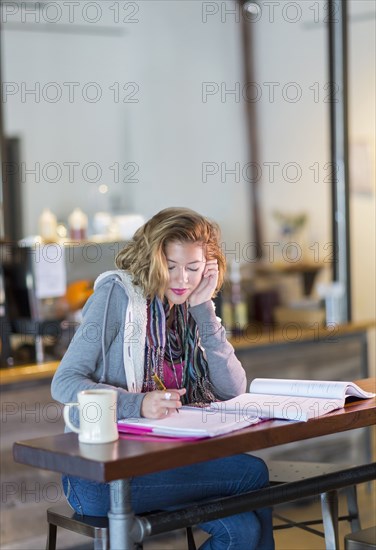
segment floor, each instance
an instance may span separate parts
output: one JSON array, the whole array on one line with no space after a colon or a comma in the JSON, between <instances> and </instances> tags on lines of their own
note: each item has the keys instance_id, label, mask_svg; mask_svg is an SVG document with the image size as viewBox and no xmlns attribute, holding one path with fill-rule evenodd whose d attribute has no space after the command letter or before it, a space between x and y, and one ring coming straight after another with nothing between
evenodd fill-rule
<instances>
[{"instance_id":1,"label":"floor","mask_svg":"<svg viewBox=\"0 0 376 550\"><path fill-rule=\"evenodd\" d=\"M12 389L2 392L1 442L0 462L1 472L1 525L0 550L43 550L46 542L46 527L45 512L47 508L64 500L60 484L60 476L50 472L34 469L14 463L12 456L12 446L14 441L58 433L64 430L60 407L51 401L48 384L37 382L33 387ZM275 531L276 550L321 550L325 548L324 539L310 533L295 528ZM308 500L277 508L274 512L293 519L297 522L312 519L320 518L320 504L319 499ZM358 487L359 506L363 528L376 524L376 484L365 484ZM145 550L175 550L186 549L185 532L181 531L153 538L144 544ZM58 534L58 550L90 550L92 546L87 538L62 530ZM350 532L349 524L342 522L340 529L341 542L346 533ZM205 534L196 530L195 537L198 546L205 538ZM340 495L340 514L345 513L345 498Z\"/></svg>"}]
</instances>

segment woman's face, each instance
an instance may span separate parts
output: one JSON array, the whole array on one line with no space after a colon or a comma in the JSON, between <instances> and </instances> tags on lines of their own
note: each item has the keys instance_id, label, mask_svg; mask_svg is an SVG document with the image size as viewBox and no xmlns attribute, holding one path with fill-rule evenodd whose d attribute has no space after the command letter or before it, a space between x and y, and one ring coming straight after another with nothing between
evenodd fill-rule
<instances>
[{"instance_id":1,"label":"woman's face","mask_svg":"<svg viewBox=\"0 0 376 550\"><path fill-rule=\"evenodd\" d=\"M171 306L175 304L183 304L200 284L206 263L202 243L181 242L175 241L166 245L165 253L169 271L169 282L165 294Z\"/></svg>"}]
</instances>

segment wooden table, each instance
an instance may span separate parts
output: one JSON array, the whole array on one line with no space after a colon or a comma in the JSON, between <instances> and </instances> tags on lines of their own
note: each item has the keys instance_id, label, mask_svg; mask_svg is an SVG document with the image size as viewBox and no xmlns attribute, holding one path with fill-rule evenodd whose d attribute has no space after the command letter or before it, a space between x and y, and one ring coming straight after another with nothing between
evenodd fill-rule
<instances>
[{"instance_id":1,"label":"wooden table","mask_svg":"<svg viewBox=\"0 0 376 550\"><path fill-rule=\"evenodd\" d=\"M199 440L192 442L147 442L122 439L110 444L91 445L79 443L77 435L72 433L62 434L14 443L14 461L44 469L61 472L102 482L110 482L111 493L110 530L110 539L111 549L120 548L124 550L132 548L135 541L140 541L149 534L157 532L151 530L147 520L134 516L130 504L130 490L127 478L241 453L334 433L351 430L376 424L376 398L349 403L343 408L321 417L305 422L292 423L287 421L275 420L264 422L236 432L211 439ZM261 506L269 505L281 501L281 496L269 489L256 492ZM375 391L376 379L357 380L358 385L368 391ZM367 470L365 477L356 478L356 469L350 473L349 485L372 478ZM316 482L316 494L320 494L326 488ZM126 497L122 503L115 497L121 493ZM226 515L226 511L217 507L219 517ZM336 487L344 486L344 480L338 479ZM292 492L286 500L294 500ZM300 497L305 496L302 492L302 486L299 491ZM201 515L205 507L203 504L200 508ZM263 499L263 494L267 494L267 500ZM164 516L174 514L165 512ZM208 514L204 518L213 517Z\"/></svg>"}]
</instances>

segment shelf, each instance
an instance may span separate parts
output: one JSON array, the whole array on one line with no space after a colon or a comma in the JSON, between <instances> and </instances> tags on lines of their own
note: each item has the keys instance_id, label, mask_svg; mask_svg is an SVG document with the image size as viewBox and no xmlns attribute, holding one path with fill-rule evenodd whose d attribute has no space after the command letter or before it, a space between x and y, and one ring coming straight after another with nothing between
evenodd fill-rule
<instances>
[{"instance_id":1,"label":"shelf","mask_svg":"<svg viewBox=\"0 0 376 550\"><path fill-rule=\"evenodd\" d=\"M301 262L293 263L279 262L277 263L256 265L255 270L257 274L268 276L278 274L284 275L295 274L301 274L303 281L303 291L305 296L310 296L316 276L325 267L330 267L331 263L307 263Z\"/></svg>"}]
</instances>

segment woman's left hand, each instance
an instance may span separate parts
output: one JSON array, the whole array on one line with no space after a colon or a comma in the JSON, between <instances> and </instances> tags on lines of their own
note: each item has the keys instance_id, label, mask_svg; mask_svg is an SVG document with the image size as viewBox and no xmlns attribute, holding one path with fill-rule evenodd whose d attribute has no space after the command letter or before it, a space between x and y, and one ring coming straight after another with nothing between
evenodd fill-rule
<instances>
[{"instance_id":1,"label":"woman's left hand","mask_svg":"<svg viewBox=\"0 0 376 550\"><path fill-rule=\"evenodd\" d=\"M189 305L192 307L198 305L207 301L211 299L216 288L218 280L218 263L216 259L212 260L208 260L205 267L201 281L197 287L192 293L189 297Z\"/></svg>"}]
</instances>

